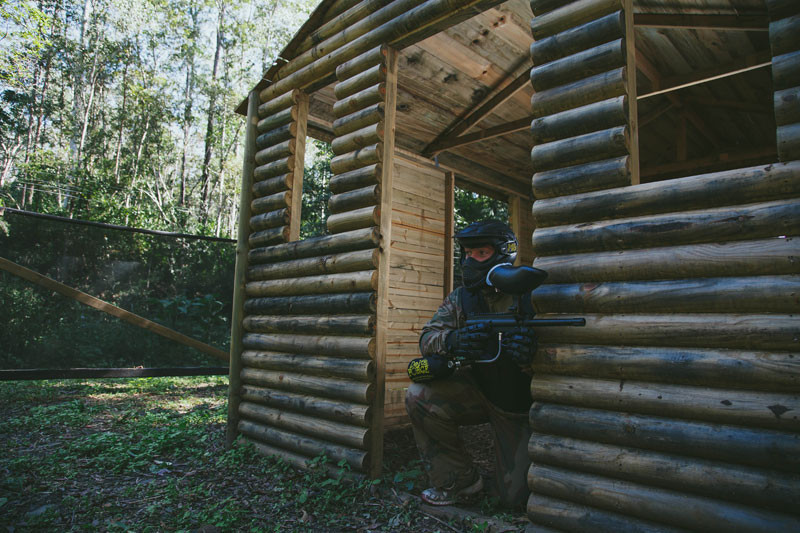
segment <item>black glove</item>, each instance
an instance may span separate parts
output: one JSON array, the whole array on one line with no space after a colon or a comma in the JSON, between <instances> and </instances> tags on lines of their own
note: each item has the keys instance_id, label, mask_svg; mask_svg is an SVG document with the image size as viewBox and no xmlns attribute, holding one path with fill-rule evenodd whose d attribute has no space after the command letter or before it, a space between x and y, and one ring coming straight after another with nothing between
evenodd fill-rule
<instances>
[{"instance_id":1,"label":"black glove","mask_svg":"<svg viewBox=\"0 0 800 533\"><path fill-rule=\"evenodd\" d=\"M478 323L450 332L446 339L446 345L448 353L453 357L474 360L485 357L490 333L490 329L486 323Z\"/></svg>"},{"instance_id":2,"label":"black glove","mask_svg":"<svg viewBox=\"0 0 800 533\"><path fill-rule=\"evenodd\" d=\"M526 366L530 365L534 354L537 348L537 343L533 329L523 327L514 329L504 334L501 345L502 347L501 353L503 357L510 357L516 363L521 366Z\"/></svg>"}]
</instances>

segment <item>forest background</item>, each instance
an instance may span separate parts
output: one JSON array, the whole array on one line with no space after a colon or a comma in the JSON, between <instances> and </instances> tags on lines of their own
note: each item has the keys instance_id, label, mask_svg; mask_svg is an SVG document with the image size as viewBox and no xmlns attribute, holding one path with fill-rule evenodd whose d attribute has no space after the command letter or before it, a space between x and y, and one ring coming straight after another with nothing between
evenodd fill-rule
<instances>
[{"instance_id":1,"label":"forest background","mask_svg":"<svg viewBox=\"0 0 800 533\"><path fill-rule=\"evenodd\" d=\"M236 236L244 119L232 111L273 62L316 5L317 0L16 0L0 0L0 207L134 227L224 238ZM6 212L0 219L0 256L222 348L227 349L234 254L232 242L160 237L40 220ZM0 332L0 368L45 368L79 366L169 366L219 364L203 355L175 345L31 285L4 272L0 274L0 323L9 325ZM325 234L331 149L315 140L307 151L301 237ZM461 190L456 190L456 223L459 227L475 219L508 217L504 203Z\"/></svg>"}]
</instances>

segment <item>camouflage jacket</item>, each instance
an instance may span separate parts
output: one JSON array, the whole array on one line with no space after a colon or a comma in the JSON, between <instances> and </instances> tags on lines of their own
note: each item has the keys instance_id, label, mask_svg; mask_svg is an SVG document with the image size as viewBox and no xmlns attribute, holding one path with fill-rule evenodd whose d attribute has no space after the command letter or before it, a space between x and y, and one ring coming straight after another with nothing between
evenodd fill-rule
<instances>
[{"instance_id":1,"label":"camouflage jacket","mask_svg":"<svg viewBox=\"0 0 800 533\"><path fill-rule=\"evenodd\" d=\"M530 376L508 358L500 357L499 361L489 364L476 364L471 366L469 372L483 394L490 402L502 410L510 412L526 412L531 405L530 388ZM421 353L424 359L447 358L446 338L451 331L465 327L467 318L463 304L466 288L460 287L449 294L432 318L423 328L419 343ZM513 296L489 289L482 292L483 300L486 305L484 312L506 312L513 303ZM487 346L487 358L493 356L497 349L497 340Z\"/></svg>"}]
</instances>

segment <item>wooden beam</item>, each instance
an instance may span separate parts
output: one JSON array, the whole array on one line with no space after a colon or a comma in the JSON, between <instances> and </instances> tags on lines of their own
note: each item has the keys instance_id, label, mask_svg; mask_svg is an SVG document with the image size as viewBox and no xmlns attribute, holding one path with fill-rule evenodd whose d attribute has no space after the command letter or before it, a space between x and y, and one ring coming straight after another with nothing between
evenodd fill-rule
<instances>
[{"instance_id":1,"label":"wooden beam","mask_svg":"<svg viewBox=\"0 0 800 533\"><path fill-rule=\"evenodd\" d=\"M708 15L680 14L635 13L634 18L635 27L694 29L702 29L736 31L761 31L765 32L769 30L769 20L767 15L736 15L714 14Z\"/></svg>"},{"instance_id":2,"label":"wooden beam","mask_svg":"<svg viewBox=\"0 0 800 533\"><path fill-rule=\"evenodd\" d=\"M772 65L771 51L766 50L743 57L725 65L701 71L697 71L687 74L661 78L660 83L660 88L647 93L638 95L638 100L672 92L692 86L706 83Z\"/></svg>"},{"instance_id":3,"label":"wooden beam","mask_svg":"<svg viewBox=\"0 0 800 533\"><path fill-rule=\"evenodd\" d=\"M459 121L445 133L439 136L436 140L423 150L423 155L431 155L443 150L440 145L449 141L451 142L463 133L468 131L505 102L511 98L518 92L527 86L530 80L530 68L527 68L525 71L483 104L473 110L469 111L465 117Z\"/></svg>"},{"instance_id":4,"label":"wooden beam","mask_svg":"<svg viewBox=\"0 0 800 533\"><path fill-rule=\"evenodd\" d=\"M641 117L639 121L639 126L640 130L646 125L660 117L662 115L677 107L674 103L671 102L667 105L656 109L652 111L646 115Z\"/></svg>"},{"instance_id":5,"label":"wooden beam","mask_svg":"<svg viewBox=\"0 0 800 533\"><path fill-rule=\"evenodd\" d=\"M455 222L454 217L454 200L455 174L449 171L445 173L445 236L444 278L443 283L443 299L453 290L454 282L453 261L454 263L454 238L453 240Z\"/></svg>"},{"instance_id":6,"label":"wooden beam","mask_svg":"<svg viewBox=\"0 0 800 533\"><path fill-rule=\"evenodd\" d=\"M504 124L458 137L454 137L443 140L435 149L435 153L489 139L529 129L533 118L532 116Z\"/></svg>"},{"instance_id":7,"label":"wooden beam","mask_svg":"<svg viewBox=\"0 0 800 533\"><path fill-rule=\"evenodd\" d=\"M777 150L775 145L747 150L743 150L739 147L731 147L719 153L708 156L643 168L642 177L648 179L644 181L657 181L652 179L659 176L687 171L697 172L702 171L713 171L714 167L729 167L733 165L755 160L773 158L777 163Z\"/></svg>"},{"instance_id":8,"label":"wooden beam","mask_svg":"<svg viewBox=\"0 0 800 533\"><path fill-rule=\"evenodd\" d=\"M622 0L622 6L624 14L625 32L625 64L631 75L627 76L626 84L626 95L638 95L636 69L636 34L634 26L634 0ZM640 181L640 160L638 114L638 99L630 96L627 100L627 124L629 139L628 147L630 171L630 185L638 185Z\"/></svg>"},{"instance_id":9,"label":"wooden beam","mask_svg":"<svg viewBox=\"0 0 800 533\"><path fill-rule=\"evenodd\" d=\"M229 354L217 348L204 343L140 316L66 285L8 260L0 257L0 269L22 278L103 312L109 314L133 325L169 339L191 347L224 361L229 361Z\"/></svg>"}]
</instances>

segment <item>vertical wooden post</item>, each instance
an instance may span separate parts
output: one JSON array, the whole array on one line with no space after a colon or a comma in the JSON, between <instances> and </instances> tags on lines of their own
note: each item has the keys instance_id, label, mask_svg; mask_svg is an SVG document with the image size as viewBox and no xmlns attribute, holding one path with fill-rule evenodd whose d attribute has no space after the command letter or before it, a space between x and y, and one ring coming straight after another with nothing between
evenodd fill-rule
<instances>
[{"instance_id":1,"label":"vertical wooden post","mask_svg":"<svg viewBox=\"0 0 800 533\"><path fill-rule=\"evenodd\" d=\"M230 447L236 438L238 431L241 380L240 375L242 367L241 361L245 290L248 251L249 225L251 210L253 172L254 174L259 99L258 92L254 90L249 94L241 184L234 284L230 350L229 373L228 415L226 433L226 447Z\"/></svg>"},{"instance_id":2,"label":"vertical wooden post","mask_svg":"<svg viewBox=\"0 0 800 533\"><path fill-rule=\"evenodd\" d=\"M454 201L455 173L446 171L445 176L444 194L445 214L444 234L445 240L443 298L453 291L454 279L453 267L454 259Z\"/></svg>"},{"instance_id":3,"label":"vertical wooden post","mask_svg":"<svg viewBox=\"0 0 800 533\"><path fill-rule=\"evenodd\" d=\"M623 0L623 6L625 17L625 33L626 55L628 110L630 169L631 185L640 184L639 144L638 133L638 108L637 104L636 63L635 33L633 0Z\"/></svg>"},{"instance_id":4,"label":"vertical wooden post","mask_svg":"<svg viewBox=\"0 0 800 533\"><path fill-rule=\"evenodd\" d=\"M291 216L289 230L289 241L296 241L300 239L300 233L302 209L302 199L304 168L304 163L309 105L309 96L303 92L299 92L297 99L297 127L295 151L292 157L294 163L294 167L292 182Z\"/></svg>"},{"instance_id":5,"label":"vertical wooden post","mask_svg":"<svg viewBox=\"0 0 800 533\"><path fill-rule=\"evenodd\" d=\"M376 323L376 353L375 357L376 379L376 395L372 420L372 434L370 456L371 460L370 477L377 478L380 474L382 466L386 360L388 324L390 262L392 224L392 207L396 114L398 51L389 47L386 56L386 82L384 126L384 138L382 146L382 167L380 179L381 191L380 217L381 251L378 272L378 280Z\"/></svg>"}]
</instances>

